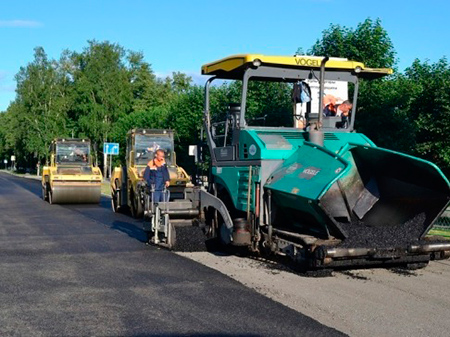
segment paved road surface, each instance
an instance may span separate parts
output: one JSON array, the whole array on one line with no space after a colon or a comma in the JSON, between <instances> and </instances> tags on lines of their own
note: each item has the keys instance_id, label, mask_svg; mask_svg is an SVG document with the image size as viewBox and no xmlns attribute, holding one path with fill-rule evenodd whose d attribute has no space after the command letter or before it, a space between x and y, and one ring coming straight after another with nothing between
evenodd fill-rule
<instances>
[{"instance_id":1,"label":"paved road surface","mask_svg":"<svg viewBox=\"0 0 450 337\"><path fill-rule=\"evenodd\" d=\"M37 336L111 336L198 336L333 336L341 333L259 294L217 271L168 251L144 245L141 224L127 216L112 213L109 209L109 200L103 197L101 205L73 206L50 205L40 200L40 182L0 173L0 335Z\"/></svg>"},{"instance_id":2,"label":"paved road surface","mask_svg":"<svg viewBox=\"0 0 450 337\"><path fill-rule=\"evenodd\" d=\"M242 258L232 255L216 255L205 252L179 253L205 265L209 266L237 280L243 284L289 307L352 336L364 337L383 336L450 336L450 260L431 262L427 268L414 271L398 269L370 269L335 272L332 277L320 278L305 277L291 272L281 266L248 258Z\"/></svg>"}]
</instances>

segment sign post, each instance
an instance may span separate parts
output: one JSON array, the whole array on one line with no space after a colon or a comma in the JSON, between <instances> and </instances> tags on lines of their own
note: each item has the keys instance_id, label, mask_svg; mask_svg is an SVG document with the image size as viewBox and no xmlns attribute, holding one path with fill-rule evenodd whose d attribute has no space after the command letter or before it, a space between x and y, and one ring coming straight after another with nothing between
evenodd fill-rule
<instances>
[{"instance_id":1,"label":"sign post","mask_svg":"<svg viewBox=\"0 0 450 337\"><path fill-rule=\"evenodd\" d=\"M5 160L3 161L5 165L5 170L7 170L7 166L8 160L7 159L3 159Z\"/></svg>"},{"instance_id":2,"label":"sign post","mask_svg":"<svg viewBox=\"0 0 450 337\"><path fill-rule=\"evenodd\" d=\"M11 170L14 171L15 171L15 162L16 158L15 155L11 155Z\"/></svg>"},{"instance_id":3,"label":"sign post","mask_svg":"<svg viewBox=\"0 0 450 337\"><path fill-rule=\"evenodd\" d=\"M104 162L104 175L105 179L107 177L107 173L108 163L107 165L108 159L108 155L110 155L109 158L109 173L108 177L110 178L111 177L112 163L112 155L118 155L119 153L119 143L105 143L103 144Z\"/></svg>"}]
</instances>

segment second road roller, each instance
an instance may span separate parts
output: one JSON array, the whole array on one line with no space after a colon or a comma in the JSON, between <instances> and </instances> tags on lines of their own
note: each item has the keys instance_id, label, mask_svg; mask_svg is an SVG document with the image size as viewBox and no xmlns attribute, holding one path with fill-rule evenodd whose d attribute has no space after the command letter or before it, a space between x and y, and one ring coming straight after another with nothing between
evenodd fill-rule
<instances>
[{"instance_id":1,"label":"second road roller","mask_svg":"<svg viewBox=\"0 0 450 337\"><path fill-rule=\"evenodd\" d=\"M170 177L170 185L169 187L171 199L182 199L184 195L184 191L187 186L191 185L189 176L183 168L176 163L176 158L174 148L174 131L166 129L143 129L137 128L129 131L127 135L126 158L126 165L117 167L113 171L111 179L111 186L112 208L116 213L127 207L131 210L131 214L136 218L142 218L144 214L144 205L145 183L143 177L143 171L150 160L153 159L155 151L162 148L166 154L166 161L168 165Z\"/></svg>"}]
</instances>

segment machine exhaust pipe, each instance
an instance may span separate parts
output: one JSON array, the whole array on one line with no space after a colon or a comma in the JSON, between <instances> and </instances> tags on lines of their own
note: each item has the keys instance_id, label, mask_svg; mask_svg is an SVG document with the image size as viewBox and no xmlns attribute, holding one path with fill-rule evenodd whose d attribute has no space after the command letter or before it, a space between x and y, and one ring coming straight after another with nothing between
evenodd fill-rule
<instances>
[{"instance_id":1,"label":"machine exhaust pipe","mask_svg":"<svg viewBox=\"0 0 450 337\"><path fill-rule=\"evenodd\" d=\"M319 97L319 101L318 122L318 129L320 129L322 124L323 114L323 101L324 91L325 71L325 66L329 59L328 55L327 57L324 57L321 63L320 70L320 81L319 85L320 85Z\"/></svg>"},{"instance_id":2,"label":"machine exhaust pipe","mask_svg":"<svg viewBox=\"0 0 450 337\"><path fill-rule=\"evenodd\" d=\"M325 70L325 66L329 58L328 56L323 58L320 68L320 83L319 96L318 117L317 122L312 124L308 133L308 139L310 142L323 147L324 145L324 135L321 130L323 115L323 100L324 92Z\"/></svg>"}]
</instances>

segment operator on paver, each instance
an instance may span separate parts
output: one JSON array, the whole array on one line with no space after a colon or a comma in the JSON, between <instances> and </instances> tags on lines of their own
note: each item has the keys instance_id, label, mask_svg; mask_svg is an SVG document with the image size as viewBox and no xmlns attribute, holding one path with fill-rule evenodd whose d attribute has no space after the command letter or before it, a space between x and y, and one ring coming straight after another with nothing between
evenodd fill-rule
<instances>
[{"instance_id":1,"label":"operator on paver","mask_svg":"<svg viewBox=\"0 0 450 337\"><path fill-rule=\"evenodd\" d=\"M144 178L147 183L148 187L154 190L153 194L153 198L152 202L156 203L164 201L165 188L167 188L170 184L170 177L168 169L165 160L165 153L163 149L158 149L155 154L155 158L149 161L145 169L144 174Z\"/></svg>"}]
</instances>

